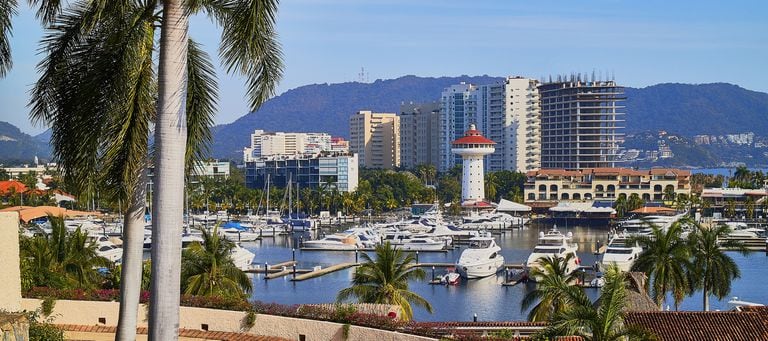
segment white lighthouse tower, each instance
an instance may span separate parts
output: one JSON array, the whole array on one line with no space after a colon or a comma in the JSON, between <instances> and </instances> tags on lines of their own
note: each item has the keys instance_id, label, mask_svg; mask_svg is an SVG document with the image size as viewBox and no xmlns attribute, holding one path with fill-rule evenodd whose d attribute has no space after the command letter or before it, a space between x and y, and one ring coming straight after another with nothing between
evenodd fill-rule
<instances>
[{"instance_id":1,"label":"white lighthouse tower","mask_svg":"<svg viewBox=\"0 0 768 341\"><path fill-rule=\"evenodd\" d=\"M475 207L484 202L484 172L483 157L494 152L496 143L489 139L483 137L474 124L470 124L469 129L464 136L452 142L452 152L461 156L463 160L462 193L462 206L467 207Z\"/></svg>"}]
</instances>

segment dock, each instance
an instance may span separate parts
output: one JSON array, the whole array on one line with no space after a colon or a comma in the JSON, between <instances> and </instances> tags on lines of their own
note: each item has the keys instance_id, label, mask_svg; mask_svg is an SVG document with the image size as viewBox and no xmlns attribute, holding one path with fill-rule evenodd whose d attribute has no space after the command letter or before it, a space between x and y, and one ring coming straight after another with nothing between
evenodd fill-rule
<instances>
[{"instance_id":1,"label":"dock","mask_svg":"<svg viewBox=\"0 0 768 341\"><path fill-rule=\"evenodd\" d=\"M369 248L347 249L339 249L325 248L305 247L301 247L300 250L303 251L329 251L352 252L373 252L376 250L373 248ZM416 251L406 250L402 250L403 252L412 253L418 252L421 253L445 253L454 249L442 249L440 250L422 250Z\"/></svg>"},{"instance_id":2,"label":"dock","mask_svg":"<svg viewBox=\"0 0 768 341\"><path fill-rule=\"evenodd\" d=\"M283 271L282 267L291 267L298 263L295 261L286 261L282 262L272 265L268 265L268 268L264 267L251 265L251 267L243 271L249 273L274 273Z\"/></svg>"},{"instance_id":3,"label":"dock","mask_svg":"<svg viewBox=\"0 0 768 341\"><path fill-rule=\"evenodd\" d=\"M316 270L298 275L290 280L294 281L302 281L334 272L353 267L360 265L358 264L360 263L349 262L345 263L342 263L327 267Z\"/></svg>"}]
</instances>

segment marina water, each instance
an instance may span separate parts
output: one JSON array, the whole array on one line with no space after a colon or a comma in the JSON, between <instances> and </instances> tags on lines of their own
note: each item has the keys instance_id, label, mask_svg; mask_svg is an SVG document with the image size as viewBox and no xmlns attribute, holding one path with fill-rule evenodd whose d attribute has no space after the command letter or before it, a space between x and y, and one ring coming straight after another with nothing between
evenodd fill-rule
<instances>
[{"instance_id":1,"label":"marina water","mask_svg":"<svg viewBox=\"0 0 768 341\"><path fill-rule=\"evenodd\" d=\"M420 308L414 306L414 319L421 321L471 321L476 313L479 321L525 320L528 312L521 312L521 302L526 293L536 287L533 283L507 287L501 285L504 279L503 272L495 276L474 280L464 280L457 286L430 285L428 281L432 276L432 268L425 268L426 280L410 282L410 289L430 302L433 308L433 315ZM293 282L289 276L264 281L263 274L253 274L253 300L286 304L328 303L334 302L338 291L350 285L354 268L299 282ZM738 296L740 300L768 304L768 290L765 290L764 282L768 268L768 258L764 252L753 252L745 256L730 251L741 271L741 278L733 281L731 295L723 300L711 299L711 310L726 310L730 308L727 302L733 296ZM539 232L545 231L546 227L533 225L527 228L511 230L495 237L507 264L523 264L536 243ZM265 262L272 264L292 260L292 247L297 245L298 235L269 238L251 243L242 243L244 247L256 253L254 263L263 266ZM578 254L582 265L593 265L599 257L593 253L596 242L606 242L607 230L582 227L560 227L561 233L574 232L574 242L579 244ZM310 269L315 266L325 267L339 263L355 261L355 252L345 251L300 251L297 246L295 253L299 269ZM446 252L419 252L419 262L455 263L461 252L461 248ZM680 310L702 310L702 292L698 292L691 297L686 297L681 306ZM592 299L596 299L600 289L584 289ZM435 275L445 274L446 269L436 268ZM675 309L670 299L670 306Z\"/></svg>"}]
</instances>

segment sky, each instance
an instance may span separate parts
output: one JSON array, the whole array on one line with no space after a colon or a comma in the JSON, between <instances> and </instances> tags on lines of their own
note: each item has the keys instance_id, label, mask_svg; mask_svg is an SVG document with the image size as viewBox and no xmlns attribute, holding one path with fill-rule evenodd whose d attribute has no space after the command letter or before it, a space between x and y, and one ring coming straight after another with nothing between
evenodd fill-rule
<instances>
[{"instance_id":1,"label":"sky","mask_svg":"<svg viewBox=\"0 0 768 341\"><path fill-rule=\"evenodd\" d=\"M284 0L280 3L277 27L284 56L285 72L276 94L307 84L359 81L362 67L366 70L364 80L391 79L406 75L434 77L443 76L476 75L541 77L579 72L613 76L622 86L641 87L667 82L686 83L729 82L754 91L768 92L768 0L736 1L697 1L543 0L539 1L485 0L465 1L439 0ZM0 83L0 120L12 123L27 133L36 134L47 128L32 125L28 118L28 91L37 79L36 65L42 57L37 53L38 43L44 32L24 0L20 12L13 20L13 69ZM229 123L249 112L242 77L227 74L219 67L220 101L215 123ZM206 17L192 17L189 35L204 45L216 64L220 29Z\"/></svg>"}]
</instances>

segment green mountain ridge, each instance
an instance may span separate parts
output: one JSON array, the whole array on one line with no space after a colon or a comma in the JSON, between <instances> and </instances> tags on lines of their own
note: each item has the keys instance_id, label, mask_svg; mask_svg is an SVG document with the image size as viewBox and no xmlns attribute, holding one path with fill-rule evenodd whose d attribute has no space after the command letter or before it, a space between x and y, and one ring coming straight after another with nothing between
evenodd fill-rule
<instances>
[{"instance_id":1,"label":"green mountain ridge","mask_svg":"<svg viewBox=\"0 0 768 341\"><path fill-rule=\"evenodd\" d=\"M38 140L34 137L24 133L17 127L7 122L0 121L0 163L8 164L25 163L29 163L33 162L35 155L42 161L46 160L50 158L50 148L48 142Z\"/></svg>"}]
</instances>

